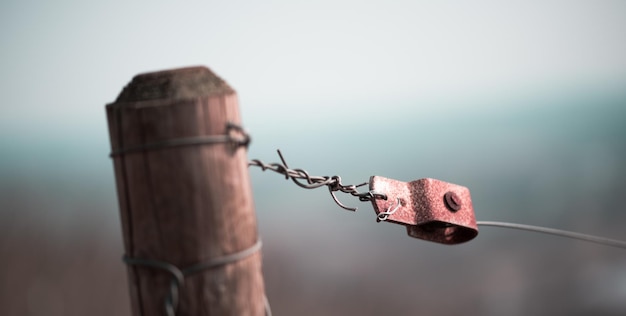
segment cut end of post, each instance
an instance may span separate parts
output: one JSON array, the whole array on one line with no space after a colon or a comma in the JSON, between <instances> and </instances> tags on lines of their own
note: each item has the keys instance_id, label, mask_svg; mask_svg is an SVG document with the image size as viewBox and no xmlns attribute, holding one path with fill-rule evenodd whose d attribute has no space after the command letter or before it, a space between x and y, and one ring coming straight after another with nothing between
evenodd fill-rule
<instances>
[{"instance_id":1,"label":"cut end of post","mask_svg":"<svg viewBox=\"0 0 626 316\"><path fill-rule=\"evenodd\" d=\"M235 92L227 83L215 74L209 68L202 66L191 67L167 70L140 74L134 77L130 83L124 88L116 100L116 102L133 102L160 99L168 99L172 100L183 99L189 99L219 95L230 94Z\"/></svg>"}]
</instances>

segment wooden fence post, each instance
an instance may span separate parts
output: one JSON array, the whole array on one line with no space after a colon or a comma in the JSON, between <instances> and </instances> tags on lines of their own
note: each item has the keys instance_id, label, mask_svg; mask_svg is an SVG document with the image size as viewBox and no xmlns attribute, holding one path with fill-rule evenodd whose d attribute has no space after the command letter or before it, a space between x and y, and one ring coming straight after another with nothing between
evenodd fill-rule
<instances>
[{"instance_id":1,"label":"wooden fence post","mask_svg":"<svg viewBox=\"0 0 626 316\"><path fill-rule=\"evenodd\" d=\"M206 67L193 67L137 75L123 90L116 101L106 106L126 255L128 259L128 273L133 316L167 315L165 305L175 309L176 315L263 315L265 311L265 300L260 251L254 251L258 241L256 220L254 212L244 134L236 128L228 128L229 124L241 125L236 92ZM216 259L246 250L253 250L228 263L207 269L183 270L200 263L214 263ZM185 272L184 283L176 289L174 271L166 265L170 264Z\"/></svg>"}]
</instances>

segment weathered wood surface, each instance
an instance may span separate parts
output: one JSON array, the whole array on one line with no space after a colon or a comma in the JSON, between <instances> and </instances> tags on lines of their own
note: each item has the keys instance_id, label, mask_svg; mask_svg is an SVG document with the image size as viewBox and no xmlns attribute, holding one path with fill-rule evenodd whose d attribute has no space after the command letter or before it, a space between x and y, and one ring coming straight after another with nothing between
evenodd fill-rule
<instances>
[{"instance_id":1,"label":"weathered wood surface","mask_svg":"<svg viewBox=\"0 0 626 316\"><path fill-rule=\"evenodd\" d=\"M252 246L258 238L245 148L222 143L168 148L130 153L113 157L126 253L130 257L154 259L171 263L181 268L240 251ZM225 134L227 122L241 124L236 92L206 67L195 67L137 75L124 89L115 102L106 106L112 151L149 143L189 137ZM182 291L177 315L264 315L264 288L261 267L261 253L257 253L235 263L187 277ZM128 266L133 316L164 315L164 299L169 288L171 275L161 270L139 266Z\"/></svg>"}]
</instances>

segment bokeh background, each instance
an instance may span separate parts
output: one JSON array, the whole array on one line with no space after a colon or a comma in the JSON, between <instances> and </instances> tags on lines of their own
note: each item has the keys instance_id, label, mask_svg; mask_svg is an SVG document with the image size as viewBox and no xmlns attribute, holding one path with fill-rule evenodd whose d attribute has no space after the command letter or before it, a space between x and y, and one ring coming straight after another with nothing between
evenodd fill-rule
<instances>
[{"instance_id":1,"label":"bokeh background","mask_svg":"<svg viewBox=\"0 0 626 316\"><path fill-rule=\"evenodd\" d=\"M620 1L181 1L1 1L0 11L0 315L130 315L117 202L104 108L136 73L194 65L207 65L238 91L244 122L254 138L248 156L270 162L279 160L274 149L281 148L291 167L303 168L316 175L341 175L345 183L361 183L373 174L408 181L429 176L471 188L477 220L509 221L548 226L625 239L626 207L626 2ZM371 206L349 196L338 196L346 204L360 207L356 214L337 208L325 189L304 191L277 175L251 168L260 232L264 241L264 268L267 293L276 315L626 315L626 252L550 236L484 227L471 243L445 247L406 236L403 226L376 222Z\"/></svg>"}]
</instances>

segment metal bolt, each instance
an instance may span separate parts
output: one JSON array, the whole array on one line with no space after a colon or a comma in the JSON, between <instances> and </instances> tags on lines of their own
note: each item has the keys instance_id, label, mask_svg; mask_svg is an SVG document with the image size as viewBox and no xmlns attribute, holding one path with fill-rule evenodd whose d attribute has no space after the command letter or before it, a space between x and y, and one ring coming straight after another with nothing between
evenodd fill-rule
<instances>
[{"instance_id":1,"label":"metal bolt","mask_svg":"<svg viewBox=\"0 0 626 316\"><path fill-rule=\"evenodd\" d=\"M444 201L446 205L450 211L455 212L461 209L462 205L462 201L461 200L456 193L450 191L444 194Z\"/></svg>"}]
</instances>

